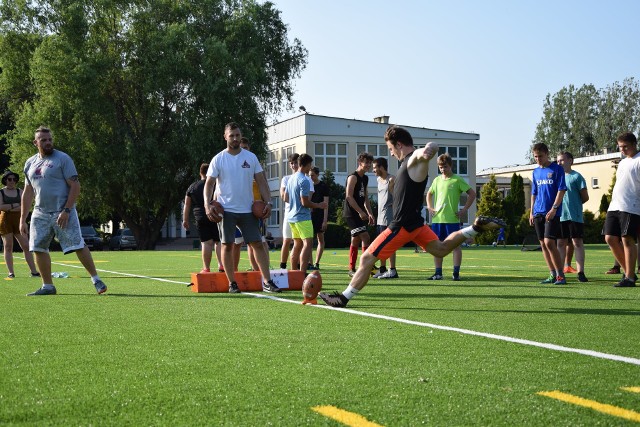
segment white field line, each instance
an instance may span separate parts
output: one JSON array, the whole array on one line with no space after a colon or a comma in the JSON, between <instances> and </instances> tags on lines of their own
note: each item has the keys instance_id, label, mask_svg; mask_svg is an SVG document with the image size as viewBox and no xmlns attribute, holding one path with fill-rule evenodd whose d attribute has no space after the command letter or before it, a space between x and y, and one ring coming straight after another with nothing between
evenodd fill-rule
<instances>
[{"instance_id":1,"label":"white field line","mask_svg":"<svg viewBox=\"0 0 640 427\"><path fill-rule=\"evenodd\" d=\"M579 354L592 357L636 365L640 367L640 359L595 351L591 350L574 348L522 339L488 333L459 328L416 321L350 309L344 308L335 308L324 305L311 305L315 308L333 310L355 315L379 319L421 327L429 328L460 333L467 335L476 336L508 342L551 350ZM177 284L188 285L189 283L141 275L99 269L96 271L107 273L152 280ZM277 297L269 294L251 293L243 292L242 295L248 295L259 298L265 298L281 302L300 304L301 302ZM85 268L82 266L76 266L68 264L51 262L54 264L75 268Z\"/></svg>"}]
</instances>

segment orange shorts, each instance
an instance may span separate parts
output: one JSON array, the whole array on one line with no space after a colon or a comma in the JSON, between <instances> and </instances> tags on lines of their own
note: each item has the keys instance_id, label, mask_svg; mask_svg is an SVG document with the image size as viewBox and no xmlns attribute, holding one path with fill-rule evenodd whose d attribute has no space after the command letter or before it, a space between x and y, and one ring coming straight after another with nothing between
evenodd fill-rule
<instances>
[{"instance_id":1,"label":"orange shorts","mask_svg":"<svg viewBox=\"0 0 640 427\"><path fill-rule=\"evenodd\" d=\"M410 232L404 228L394 231L388 228L381 233L370 245L366 250L380 260L386 260L399 249L409 242L413 242L420 246L423 250L426 250L426 245L433 240L438 240L437 235L426 225L424 225Z\"/></svg>"}]
</instances>

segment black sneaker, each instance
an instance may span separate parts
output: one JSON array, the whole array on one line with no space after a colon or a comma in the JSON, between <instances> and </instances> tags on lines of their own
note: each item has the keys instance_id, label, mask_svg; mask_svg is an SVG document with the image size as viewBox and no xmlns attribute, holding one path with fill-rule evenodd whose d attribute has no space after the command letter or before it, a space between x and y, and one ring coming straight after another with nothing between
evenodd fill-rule
<instances>
[{"instance_id":1,"label":"black sneaker","mask_svg":"<svg viewBox=\"0 0 640 427\"><path fill-rule=\"evenodd\" d=\"M588 280L585 275L584 272L579 272L578 275L578 279L579 281L585 283L583 282L588 282Z\"/></svg>"},{"instance_id":2,"label":"black sneaker","mask_svg":"<svg viewBox=\"0 0 640 427\"><path fill-rule=\"evenodd\" d=\"M455 281L460 281L461 279L459 274L455 274L455 272L452 276L452 280Z\"/></svg>"},{"instance_id":3,"label":"black sneaker","mask_svg":"<svg viewBox=\"0 0 640 427\"><path fill-rule=\"evenodd\" d=\"M636 287L635 281L631 279L624 277L621 281L614 285L614 287Z\"/></svg>"},{"instance_id":4,"label":"black sneaker","mask_svg":"<svg viewBox=\"0 0 640 427\"><path fill-rule=\"evenodd\" d=\"M263 291L273 293L280 293L281 289L277 287L273 281L271 280L266 281L268 282L263 282Z\"/></svg>"},{"instance_id":5,"label":"black sneaker","mask_svg":"<svg viewBox=\"0 0 640 427\"><path fill-rule=\"evenodd\" d=\"M36 273L31 273L31 277L41 277L41 274L38 272L34 272Z\"/></svg>"},{"instance_id":6,"label":"black sneaker","mask_svg":"<svg viewBox=\"0 0 640 427\"><path fill-rule=\"evenodd\" d=\"M55 287L53 287L48 289L44 288L40 288L34 292L27 294L27 296L31 296L50 295L55 295L57 292Z\"/></svg>"},{"instance_id":7,"label":"black sneaker","mask_svg":"<svg viewBox=\"0 0 640 427\"><path fill-rule=\"evenodd\" d=\"M324 301L326 305L333 307L340 308L344 308L348 304L349 300L342 294L335 290L334 293L330 295L322 292L318 294L323 301Z\"/></svg>"},{"instance_id":8,"label":"black sneaker","mask_svg":"<svg viewBox=\"0 0 640 427\"><path fill-rule=\"evenodd\" d=\"M427 278L427 280L443 280L443 276L440 274L433 274L433 275Z\"/></svg>"},{"instance_id":9,"label":"black sneaker","mask_svg":"<svg viewBox=\"0 0 640 427\"><path fill-rule=\"evenodd\" d=\"M474 221L473 226L475 230L480 232L503 227L508 227L505 221L499 218L484 216L478 216Z\"/></svg>"},{"instance_id":10,"label":"black sneaker","mask_svg":"<svg viewBox=\"0 0 640 427\"><path fill-rule=\"evenodd\" d=\"M286 269L286 263L280 263L280 269Z\"/></svg>"},{"instance_id":11,"label":"black sneaker","mask_svg":"<svg viewBox=\"0 0 640 427\"><path fill-rule=\"evenodd\" d=\"M239 293L241 292L236 282L234 281L229 284L229 287L228 292L231 293Z\"/></svg>"},{"instance_id":12,"label":"black sneaker","mask_svg":"<svg viewBox=\"0 0 640 427\"><path fill-rule=\"evenodd\" d=\"M318 268L312 264L310 262L307 267L307 270L312 271L318 270Z\"/></svg>"},{"instance_id":13,"label":"black sneaker","mask_svg":"<svg viewBox=\"0 0 640 427\"><path fill-rule=\"evenodd\" d=\"M7 277L10 278L15 278L15 274L13 273L9 273Z\"/></svg>"}]
</instances>

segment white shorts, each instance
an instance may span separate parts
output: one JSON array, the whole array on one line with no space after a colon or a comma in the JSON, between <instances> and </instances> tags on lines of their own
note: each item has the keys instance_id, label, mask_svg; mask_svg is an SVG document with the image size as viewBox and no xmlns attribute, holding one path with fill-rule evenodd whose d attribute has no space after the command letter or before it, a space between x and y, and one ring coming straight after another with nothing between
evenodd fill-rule
<instances>
[{"instance_id":1,"label":"white shorts","mask_svg":"<svg viewBox=\"0 0 640 427\"><path fill-rule=\"evenodd\" d=\"M41 252L48 253L50 245L55 235L59 242L63 253L67 254L84 248L85 244L81 234L80 225L76 210L72 209L69 215L67 226L61 229L57 224L57 219L60 213L39 213L31 218L30 229L29 250L33 252Z\"/></svg>"},{"instance_id":2,"label":"white shorts","mask_svg":"<svg viewBox=\"0 0 640 427\"><path fill-rule=\"evenodd\" d=\"M285 239L293 239L293 236L291 228L289 223L287 219L284 219L283 224L283 228L282 237Z\"/></svg>"}]
</instances>

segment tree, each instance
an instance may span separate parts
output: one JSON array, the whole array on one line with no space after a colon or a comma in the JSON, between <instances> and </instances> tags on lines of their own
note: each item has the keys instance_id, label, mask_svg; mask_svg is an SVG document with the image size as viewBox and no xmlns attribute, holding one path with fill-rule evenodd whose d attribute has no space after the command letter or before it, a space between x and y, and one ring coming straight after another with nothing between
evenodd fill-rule
<instances>
[{"instance_id":1,"label":"tree","mask_svg":"<svg viewBox=\"0 0 640 427\"><path fill-rule=\"evenodd\" d=\"M481 215L504 218L504 213L501 196L499 194L495 175L490 175L490 180L481 188L481 198L477 205L477 214ZM489 244L495 240L497 236L497 230L491 230L493 231L483 233L476 236L476 242L480 244Z\"/></svg>"},{"instance_id":2,"label":"tree","mask_svg":"<svg viewBox=\"0 0 640 427\"><path fill-rule=\"evenodd\" d=\"M516 232L516 227L526 208L525 203L524 183L522 176L514 173L511 178L510 191L509 195L503 199L503 205L504 217L508 224L508 228L506 231L506 236L508 243L513 243L520 239Z\"/></svg>"},{"instance_id":3,"label":"tree","mask_svg":"<svg viewBox=\"0 0 640 427\"><path fill-rule=\"evenodd\" d=\"M57 146L75 159L81 180L80 215L108 219L114 211L132 229L141 248L153 248L168 215L180 202L199 165L224 148L223 125L230 121L238 122L260 158L264 156L267 118L286 108L292 108L293 80L305 68L307 52L298 39L289 40L286 26L272 3L259 4L251 0L203 0L196 2L181 0L112 0L61 2L51 0L36 2L1 2L1 35L4 40L0 54L0 95L18 87L30 89L10 105L15 130L8 133L13 165L21 165L35 150L28 144L37 125L45 124L53 129Z\"/></svg>"},{"instance_id":4,"label":"tree","mask_svg":"<svg viewBox=\"0 0 640 427\"><path fill-rule=\"evenodd\" d=\"M342 212L342 204L345 198L345 187L335 182L335 178L332 172L326 169L323 174L322 180L327 186L329 190L329 205L328 220L331 222L338 222L338 212Z\"/></svg>"}]
</instances>

